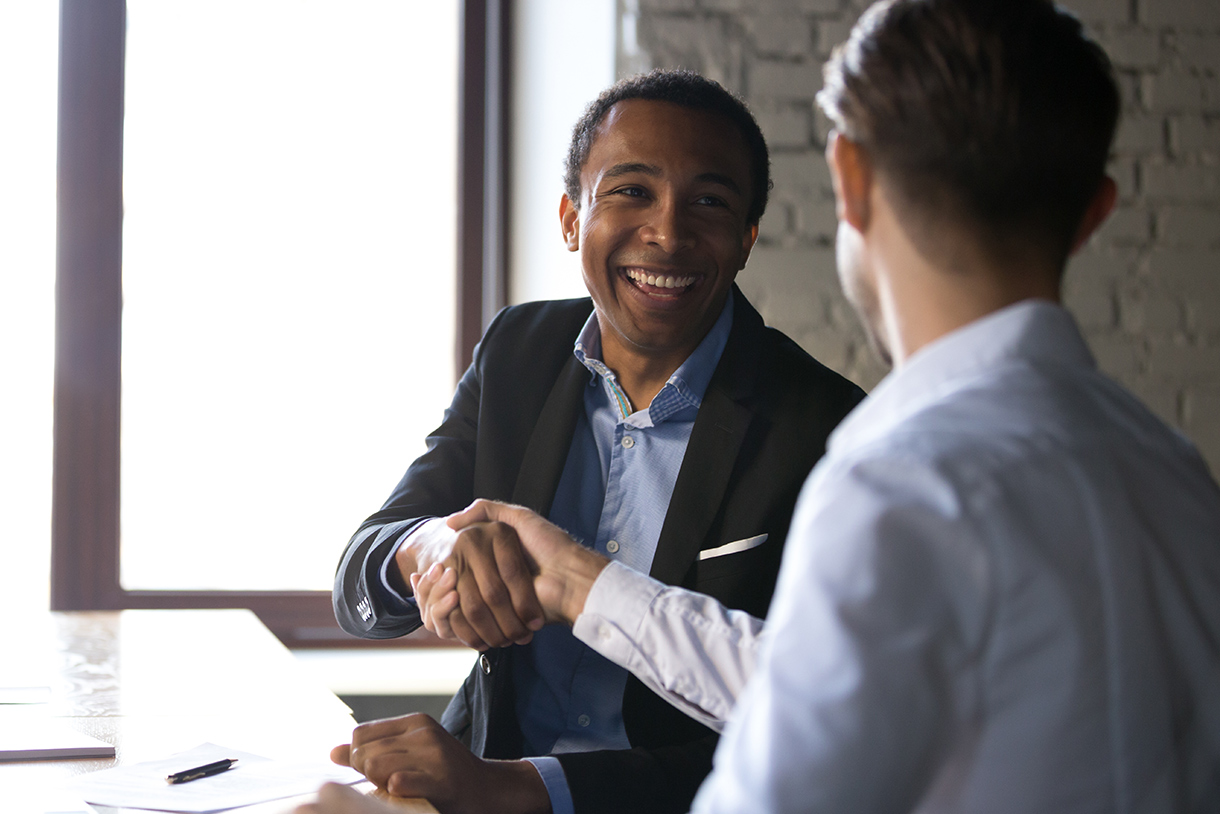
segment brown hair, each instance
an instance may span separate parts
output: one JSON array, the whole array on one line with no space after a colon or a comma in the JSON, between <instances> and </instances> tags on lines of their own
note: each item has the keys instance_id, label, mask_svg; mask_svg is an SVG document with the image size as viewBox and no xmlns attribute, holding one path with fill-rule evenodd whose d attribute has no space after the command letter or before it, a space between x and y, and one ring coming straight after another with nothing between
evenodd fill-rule
<instances>
[{"instance_id":1,"label":"brown hair","mask_svg":"<svg viewBox=\"0 0 1220 814\"><path fill-rule=\"evenodd\" d=\"M817 99L839 132L865 147L880 172L895 185L898 195L919 217L947 217L982 228L986 235L1034 241L1062 264L1085 211L1102 181L1121 103L1110 62L1102 49L1086 37L1078 20L1046 0L882 0L867 11L824 68L825 84Z\"/></svg>"}]
</instances>

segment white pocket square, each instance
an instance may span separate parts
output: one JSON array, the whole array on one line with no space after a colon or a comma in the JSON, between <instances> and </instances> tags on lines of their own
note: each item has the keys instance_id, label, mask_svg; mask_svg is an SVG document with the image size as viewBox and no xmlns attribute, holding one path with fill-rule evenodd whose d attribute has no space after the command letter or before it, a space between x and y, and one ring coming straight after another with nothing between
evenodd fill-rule
<instances>
[{"instance_id":1,"label":"white pocket square","mask_svg":"<svg viewBox=\"0 0 1220 814\"><path fill-rule=\"evenodd\" d=\"M756 536L739 540L711 549L700 551L699 559L704 560L741 552L752 549L762 544L769 538L766 533Z\"/></svg>"}]
</instances>

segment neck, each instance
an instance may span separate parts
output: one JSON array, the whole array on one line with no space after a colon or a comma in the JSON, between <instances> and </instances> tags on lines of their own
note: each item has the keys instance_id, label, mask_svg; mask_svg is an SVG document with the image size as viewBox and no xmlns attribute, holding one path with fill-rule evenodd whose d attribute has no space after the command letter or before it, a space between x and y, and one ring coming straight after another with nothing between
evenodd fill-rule
<instances>
[{"instance_id":1,"label":"neck","mask_svg":"<svg viewBox=\"0 0 1220 814\"><path fill-rule=\"evenodd\" d=\"M1059 273L1030 257L999 261L967 233L947 231L933 257L917 249L883 200L873 210L877 217L871 237L878 308L878 333L888 348L895 367L901 367L909 357L928 344L995 311L1029 298L1059 302Z\"/></svg>"},{"instance_id":2,"label":"neck","mask_svg":"<svg viewBox=\"0 0 1220 814\"><path fill-rule=\"evenodd\" d=\"M620 386L628 398L634 411L648 406L670 378L695 348L664 354L648 353L617 342L607 342L603 333L603 361L616 375Z\"/></svg>"}]
</instances>

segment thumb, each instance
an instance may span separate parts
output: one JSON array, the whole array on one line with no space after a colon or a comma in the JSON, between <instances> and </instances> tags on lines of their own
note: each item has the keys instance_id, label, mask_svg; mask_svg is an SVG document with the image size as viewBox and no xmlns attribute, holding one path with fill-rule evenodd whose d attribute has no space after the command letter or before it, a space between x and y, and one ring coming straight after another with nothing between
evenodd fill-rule
<instances>
[{"instance_id":1,"label":"thumb","mask_svg":"<svg viewBox=\"0 0 1220 814\"><path fill-rule=\"evenodd\" d=\"M330 759L335 763L344 766L351 766L350 758L351 744L343 744L333 748L330 753Z\"/></svg>"},{"instance_id":2,"label":"thumb","mask_svg":"<svg viewBox=\"0 0 1220 814\"><path fill-rule=\"evenodd\" d=\"M483 499L477 499L465 509L446 518L446 523L451 529L459 530L475 523L486 522L504 522L512 525L514 519L518 518L525 510L511 505Z\"/></svg>"}]
</instances>

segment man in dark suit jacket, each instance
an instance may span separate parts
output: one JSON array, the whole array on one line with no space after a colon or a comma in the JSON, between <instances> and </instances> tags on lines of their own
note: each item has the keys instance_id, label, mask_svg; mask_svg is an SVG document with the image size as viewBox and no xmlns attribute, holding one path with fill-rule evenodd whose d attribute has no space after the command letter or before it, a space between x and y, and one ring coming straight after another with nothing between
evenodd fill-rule
<instances>
[{"instance_id":1,"label":"man in dark suit jacket","mask_svg":"<svg viewBox=\"0 0 1220 814\"><path fill-rule=\"evenodd\" d=\"M485 651L442 718L443 730L422 715L365 725L335 754L396 794L426 796L439 806L465 810L685 811L710 765L716 737L629 677L621 694L622 742L556 754L562 772L558 792L542 764L497 763L533 755L518 699L530 689L514 686L541 618L524 557L510 530L495 525L454 534L437 519L463 508L478 496L513 501L554 517L556 491L573 476L573 451L590 430L590 384L601 382L621 410L620 422L673 387L672 376L717 338L722 345L678 448L679 462L667 508L634 503L630 511L659 510L650 575L712 595L726 605L763 616L769 604L796 495L834 426L864 395L858 388L817 363L784 335L767 327L733 282L754 244L769 185L765 142L748 110L718 85L686 72L661 72L617 84L592 105L574 133L560 218L570 250L579 251L590 299L528 304L504 310L489 327L427 452L413 463L387 503L361 526L343 553L333 598L340 623L349 632L372 639L404 635L424 623L409 597L408 579L436 563L457 569L464 609L481 602L484 611L453 615L452 633ZM591 335L600 357L584 363L573 354L574 343ZM603 486L615 476L602 446ZM604 499L583 487L575 502Z\"/></svg>"}]
</instances>

